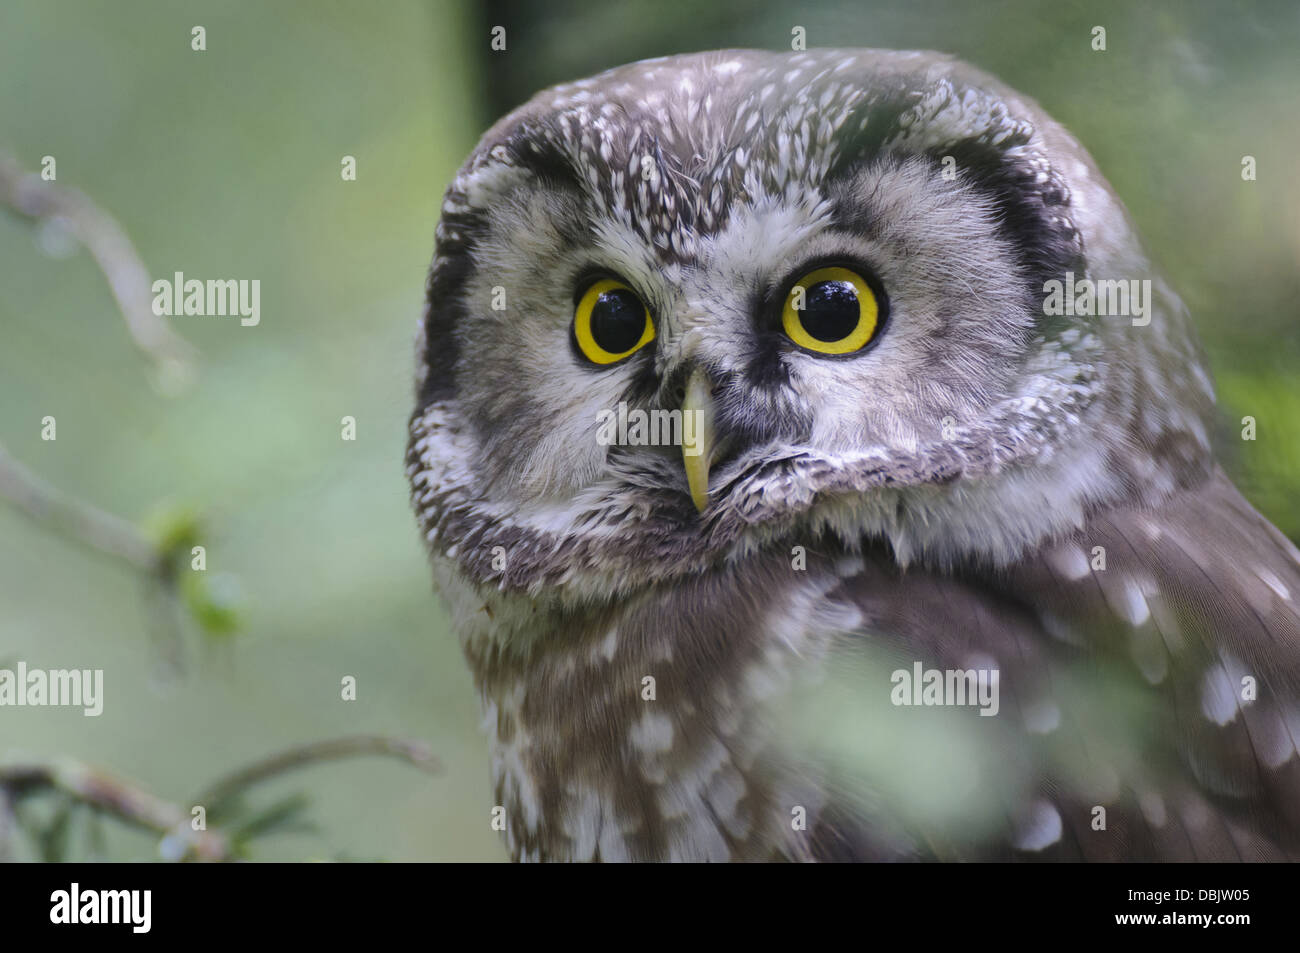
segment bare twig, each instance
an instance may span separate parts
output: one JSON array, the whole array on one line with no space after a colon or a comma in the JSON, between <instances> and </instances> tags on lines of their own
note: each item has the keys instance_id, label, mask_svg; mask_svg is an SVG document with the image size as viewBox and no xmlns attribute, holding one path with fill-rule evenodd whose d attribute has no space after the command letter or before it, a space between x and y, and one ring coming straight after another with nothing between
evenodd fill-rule
<instances>
[{"instance_id":1,"label":"bare twig","mask_svg":"<svg viewBox=\"0 0 1300 953\"><path fill-rule=\"evenodd\" d=\"M155 382L163 392L174 393L192 379L196 350L175 332L167 320L153 312L149 274L119 222L80 192L58 186L24 170L13 157L0 149L0 212L7 211L37 225L54 225L64 230L87 248L107 280L134 343L154 365ZM174 568L167 547L152 542L129 522L57 490L10 455L0 443L0 500L7 500L38 523L69 538L120 559L145 572L149 589L163 593L169 609L176 594ZM167 626L168 663L175 669L179 627Z\"/></svg>"},{"instance_id":2,"label":"bare twig","mask_svg":"<svg viewBox=\"0 0 1300 953\"><path fill-rule=\"evenodd\" d=\"M127 824L159 835L168 846L164 853L170 859L192 858L207 861L227 861L235 859L236 851L229 838L217 830L194 831L188 809L158 798L141 787L84 764L69 760L0 766L0 834L6 819L13 820L12 806L29 794L56 791ZM430 773L438 773L442 768L427 746L419 741L368 735L325 740L291 748L233 773L215 782L193 803L211 807L260 782L315 763L364 755L383 755L395 757ZM4 838L0 836L0 855L5 847Z\"/></svg>"},{"instance_id":3,"label":"bare twig","mask_svg":"<svg viewBox=\"0 0 1300 953\"><path fill-rule=\"evenodd\" d=\"M152 574L159 573L163 554L129 522L57 490L21 464L0 445L0 497L12 503L35 521L77 542L87 544L103 552L126 561L137 568Z\"/></svg>"},{"instance_id":4,"label":"bare twig","mask_svg":"<svg viewBox=\"0 0 1300 953\"><path fill-rule=\"evenodd\" d=\"M430 773L439 773L442 766L423 742L379 736L365 735L327 740L293 748L246 767L213 783L195 802L202 804L216 804L228 799L246 788L280 774L313 763L365 755L381 755L395 757Z\"/></svg>"},{"instance_id":5,"label":"bare twig","mask_svg":"<svg viewBox=\"0 0 1300 953\"><path fill-rule=\"evenodd\" d=\"M183 834L193 856L200 860L219 861L232 859L232 852L224 837L216 832L191 830L189 815L177 805L161 800L139 787L84 764L68 760L0 767L0 790L14 803L26 795L46 790L58 791L132 826L164 837Z\"/></svg>"},{"instance_id":6,"label":"bare twig","mask_svg":"<svg viewBox=\"0 0 1300 953\"><path fill-rule=\"evenodd\" d=\"M19 162L0 151L0 206L36 223L50 221L62 225L88 250L105 276L129 331L138 348L153 362L159 371L182 378L190 373L196 354L195 349L175 332L165 318L153 313L149 274L128 236L115 219L80 192L57 186L23 170Z\"/></svg>"},{"instance_id":7,"label":"bare twig","mask_svg":"<svg viewBox=\"0 0 1300 953\"><path fill-rule=\"evenodd\" d=\"M0 443L0 502L8 502L41 526L70 540L122 561L143 574L152 631L164 672L175 673L182 670L182 624L177 612L179 594L174 552L152 540L129 521L58 490L19 462Z\"/></svg>"}]
</instances>

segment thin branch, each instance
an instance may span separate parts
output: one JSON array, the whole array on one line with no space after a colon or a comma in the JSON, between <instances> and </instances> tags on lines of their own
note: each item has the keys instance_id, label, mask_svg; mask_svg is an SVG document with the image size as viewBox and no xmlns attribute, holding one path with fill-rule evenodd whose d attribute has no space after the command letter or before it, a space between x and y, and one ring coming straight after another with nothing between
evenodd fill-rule
<instances>
[{"instance_id":1,"label":"thin branch","mask_svg":"<svg viewBox=\"0 0 1300 953\"><path fill-rule=\"evenodd\" d=\"M12 503L32 519L76 542L87 544L105 553L124 560L150 574L159 574L163 556L154 545L128 521L61 492L51 486L16 460L0 444L0 497Z\"/></svg>"},{"instance_id":2,"label":"thin branch","mask_svg":"<svg viewBox=\"0 0 1300 953\"><path fill-rule=\"evenodd\" d=\"M363 735L322 741L289 749L220 779L208 787L204 793L195 799L196 803L209 805L221 803L252 785L268 780L280 774L314 763L366 755L381 755L395 757L427 772L436 774L442 770L440 763L423 742L379 736Z\"/></svg>"},{"instance_id":3,"label":"thin branch","mask_svg":"<svg viewBox=\"0 0 1300 953\"><path fill-rule=\"evenodd\" d=\"M162 800L134 785L92 767L73 761L56 761L0 767L0 788L11 800L16 801L26 795L45 790L58 791L132 826L161 836L184 835L194 856L201 860L222 861L234 858L229 845L218 832L191 830L190 815L178 806Z\"/></svg>"},{"instance_id":4,"label":"thin branch","mask_svg":"<svg viewBox=\"0 0 1300 953\"><path fill-rule=\"evenodd\" d=\"M119 222L80 192L58 186L24 170L14 158L0 149L0 211L8 211L29 222L60 226L87 248L107 280L134 343L154 364L156 386L171 394L191 381L196 350L175 332L167 320L153 312L149 273ZM61 492L15 460L0 443L0 500L7 500L40 525L120 559L145 572L147 583L173 596L174 577L166 554L129 522ZM175 647L168 660L175 667Z\"/></svg>"},{"instance_id":5,"label":"thin branch","mask_svg":"<svg viewBox=\"0 0 1300 953\"><path fill-rule=\"evenodd\" d=\"M158 798L139 786L82 763L66 760L0 766L0 835L7 817L11 824L14 816L11 807L25 796L47 791L59 792L134 827L177 842L166 853L169 858L180 859L191 857L206 861L227 861L236 859L235 848L219 830L193 831L189 809ZM442 767L425 743L413 740L366 735L325 740L291 748L221 778L193 803L210 807L260 782L315 763L366 755L392 756L430 773L439 773ZM0 836L0 856L4 853L5 839Z\"/></svg>"},{"instance_id":6,"label":"thin branch","mask_svg":"<svg viewBox=\"0 0 1300 953\"><path fill-rule=\"evenodd\" d=\"M178 611L179 590L173 555L147 537L131 522L60 491L20 463L0 443L0 502L8 502L40 526L75 542L122 561L143 574L151 629L165 672L176 673L182 670L182 626Z\"/></svg>"},{"instance_id":7,"label":"thin branch","mask_svg":"<svg viewBox=\"0 0 1300 953\"><path fill-rule=\"evenodd\" d=\"M52 221L62 225L88 250L105 276L135 344L155 365L159 371L183 378L190 373L197 351L176 333L164 317L155 314L152 307L152 283L148 272L130 239L115 219L79 191L56 186L34 174L25 172L19 163L8 154L0 152L0 205L34 223Z\"/></svg>"}]
</instances>

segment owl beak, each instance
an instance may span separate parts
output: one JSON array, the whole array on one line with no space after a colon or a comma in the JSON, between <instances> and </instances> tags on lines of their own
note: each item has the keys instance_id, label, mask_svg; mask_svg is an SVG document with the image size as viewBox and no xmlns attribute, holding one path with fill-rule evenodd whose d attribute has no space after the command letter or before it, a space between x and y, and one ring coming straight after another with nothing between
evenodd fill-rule
<instances>
[{"instance_id":1,"label":"owl beak","mask_svg":"<svg viewBox=\"0 0 1300 953\"><path fill-rule=\"evenodd\" d=\"M703 512L708 505L709 473L715 443L713 389L712 382L706 372L696 367L688 378L682 403L682 445L684 465L691 497L698 511Z\"/></svg>"}]
</instances>

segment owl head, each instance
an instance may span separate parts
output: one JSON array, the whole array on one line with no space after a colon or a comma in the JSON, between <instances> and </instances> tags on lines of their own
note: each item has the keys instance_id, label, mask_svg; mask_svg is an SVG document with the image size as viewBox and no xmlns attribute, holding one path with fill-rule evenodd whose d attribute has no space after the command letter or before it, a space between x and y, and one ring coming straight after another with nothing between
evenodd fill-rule
<instances>
[{"instance_id":1,"label":"owl head","mask_svg":"<svg viewBox=\"0 0 1300 953\"><path fill-rule=\"evenodd\" d=\"M808 544L828 537L851 549L867 538L887 541L899 561L1004 563L1054 534L1077 528L1091 508L1133 498L1156 500L1213 466L1206 421L1214 397L1178 300L1151 270L1121 204L1080 145L1034 103L959 62L936 54L857 50L792 52L720 51L641 62L545 91L491 127L450 186L443 206L418 347L418 386L407 461L414 502L436 564L479 585L586 602L609 599L784 540ZM1085 282L1146 282L1148 298L1115 315L1075 306L1073 291Z\"/></svg>"}]
</instances>

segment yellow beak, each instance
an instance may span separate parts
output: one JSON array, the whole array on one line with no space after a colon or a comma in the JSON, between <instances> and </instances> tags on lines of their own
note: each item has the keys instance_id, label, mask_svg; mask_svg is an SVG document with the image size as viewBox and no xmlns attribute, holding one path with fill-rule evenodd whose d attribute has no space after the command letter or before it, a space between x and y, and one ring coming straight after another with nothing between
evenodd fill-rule
<instances>
[{"instance_id":1,"label":"yellow beak","mask_svg":"<svg viewBox=\"0 0 1300 953\"><path fill-rule=\"evenodd\" d=\"M696 368L688 378L682 403L682 445L684 465L691 497L697 509L702 512L708 506L709 473L715 441L712 383L704 371Z\"/></svg>"}]
</instances>

